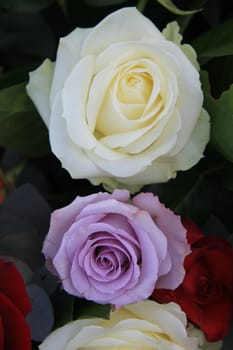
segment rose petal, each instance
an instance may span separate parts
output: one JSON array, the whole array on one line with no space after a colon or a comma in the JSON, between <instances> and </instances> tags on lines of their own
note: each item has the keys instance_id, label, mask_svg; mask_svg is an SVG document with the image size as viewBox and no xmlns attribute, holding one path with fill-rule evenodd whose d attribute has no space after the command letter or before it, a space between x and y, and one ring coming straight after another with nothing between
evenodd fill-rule
<instances>
[{"instance_id":1,"label":"rose petal","mask_svg":"<svg viewBox=\"0 0 233 350\"><path fill-rule=\"evenodd\" d=\"M210 131L210 118L208 113L202 108L200 116L193 131L191 136L190 136L189 140L184 147L173 159L173 169L176 170L180 169L181 170L187 170L198 162L202 156L205 147L209 139Z\"/></svg>"},{"instance_id":2,"label":"rose petal","mask_svg":"<svg viewBox=\"0 0 233 350\"><path fill-rule=\"evenodd\" d=\"M54 68L54 63L47 59L34 71L29 73L29 82L26 87L27 92L30 98L31 98L42 118L47 127L49 127L51 109L49 99L52 82L53 78ZM38 90L38 86L44 87L39 89Z\"/></svg>"},{"instance_id":3,"label":"rose petal","mask_svg":"<svg viewBox=\"0 0 233 350\"><path fill-rule=\"evenodd\" d=\"M182 281L184 277L185 272L183 266L184 257L189 253L189 246L186 240L186 231L184 227L181 222L180 217L176 215L169 209L159 202L159 198L154 196L150 193L141 193L133 198L132 203L138 207L150 213L156 224L167 238L168 244L167 248L172 262L172 267L170 271L165 275L160 277L157 283L157 288L164 288L173 289L177 288Z\"/></svg>"},{"instance_id":4,"label":"rose petal","mask_svg":"<svg viewBox=\"0 0 233 350\"><path fill-rule=\"evenodd\" d=\"M196 243L205 237L203 233L199 227L192 221L188 219L183 219L182 222L184 226L187 230L187 239L189 244L192 245Z\"/></svg>"},{"instance_id":5,"label":"rose petal","mask_svg":"<svg viewBox=\"0 0 233 350\"><path fill-rule=\"evenodd\" d=\"M112 13L101 21L89 34L86 38L83 44L82 51L82 57L89 54L95 54L97 55L103 51L107 47L111 44L115 42L136 40L140 40L145 38L152 37L156 41L163 41L165 40L163 36L150 20L149 20L133 7L132 8L128 7L119 10ZM135 22L137 24L135 27Z\"/></svg>"},{"instance_id":6,"label":"rose petal","mask_svg":"<svg viewBox=\"0 0 233 350\"><path fill-rule=\"evenodd\" d=\"M164 131L159 139L148 149L138 155L130 156L125 157L119 160L114 159L114 161L109 160L109 157L105 155L105 149L101 147L101 151L96 154L90 151L86 151L90 159L102 169L109 173L109 175L120 177L125 177L134 176L141 171L147 167L151 165L153 159L169 152L172 148L176 142L178 136L174 132L174 127L176 131L180 127L177 123L176 114L170 122L168 126ZM97 143L96 148L96 152L99 146Z\"/></svg>"},{"instance_id":7,"label":"rose petal","mask_svg":"<svg viewBox=\"0 0 233 350\"><path fill-rule=\"evenodd\" d=\"M4 331L2 319L0 316L0 349L4 349Z\"/></svg>"},{"instance_id":8,"label":"rose petal","mask_svg":"<svg viewBox=\"0 0 233 350\"><path fill-rule=\"evenodd\" d=\"M75 219L85 206L92 202L94 203L109 198L114 198L119 201L126 202L129 198L129 192L126 190L115 190L112 194L99 192L83 197L76 197L76 199L67 206L60 209L54 211L51 216L50 226L49 231L44 242L43 249L42 251L45 256L50 259L54 257L59 247L64 234L69 228L75 220Z\"/></svg>"},{"instance_id":9,"label":"rose petal","mask_svg":"<svg viewBox=\"0 0 233 350\"><path fill-rule=\"evenodd\" d=\"M53 105L50 122L50 130L53 130L50 134L50 141L51 147L54 153L61 161L64 168L69 169L72 177L86 177L96 175L94 176L99 176L104 173L102 170L97 168L95 164L88 158L80 148L75 146L72 142L67 133L67 128L65 120L62 118L63 112L62 102L60 92L56 97Z\"/></svg>"},{"instance_id":10,"label":"rose petal","mask_svg":"<svg viewBox=\"0 0 233 350\"><path fill-rule=\"evenodd\" d=\"M67 131L72 140L75 145L83 147L90 149L94 147L96 141L87 124L86 117L86 104L90 86L93 74L94 64L94 58L91 56L86 56L77 64L66 79L62 93L63 117L65 118L67 125ZM76 83L80 81L80 84ZM76 87L74 90L74 85Z\"/></svg>"},{"instance_id":11,"label":"rose petal","mask_svg":"<svg viewBox=\"0 0 233 350\"><path fill-rule=\"evenodd\" d=\"M70 73L80 58L81 50L84 40L90 31L90 28L77 28L66 36L60 39L58 47L56 60L53 81L51 89L50 100L51 105L53 104L57 93L61 91L64 86L64 83L67 77Z\"/></svg>"},{"instance_id":12,"label":"rose petal","mask_svg":"<svg viewBox=\"0 0 233 350\"><path fill-rule=\"evenodd\" d=\"M199 324L201 328L205 334L208 341L211 342L221 340L227 335L229 330L233 315L233 304L231 298L223 298L220 303L213 303L209 305L203 313L203 323Z\"/></svg>"},{"instance_id":13,"label":"rose petal","mask_svg":"<svg viewBox=\"0 0 233 350\"><path fill-rule=\"evenodd\" d=\"M201 110L202 105L203 101L203 94L201 88L199 77L199 73L197 71L190 62L180 49L174 44L170 42L167 42L166 49L166 53L171 53L179 63L181 70L177 74L178 89L179 93L177 97L176 107L180 114L182 127L179 133L178 141L176 145L170 155L176 155L184 146L189 140L194 129L196 125L198 116Z\"/></svg>"},{"instance_id":14,"label":"rose petal","mask_svg":"<svg viewBox=\"0 0 233 350\"><path fill-rule=\"evenodd\" d=\"M95 318L91 318L89 319L84 319L71 322L67 324L62 327L55 330L51 333L48 336L39 347L40 350L46 350L51 349L51 343L53 348L57 350L62 350L66 349L68 343L69 344L74 339L76 334L80 334L79 333L82 328L97 324L97 325L103 320ZM71 349L73 350L72 346ZM90 339L89 336L88 339Z\"/></svg>"},{"instance_id":15,"label":"rose petal","mask_svg":"<svg viewBox=\"0 0 233 350\"><path fill-rule=\"evenodd\" d=\"M141 302L133 305L127 305L125 308L130 311L139 318L143 318L143 316L146 312L147 320L158 325L161 329L173 339L186 340L186 331L184 327L185 325L185 316L184 316L178 320L175 315L180 313L179 306L173 303L166 304L162 305L157 304L157 310L155 313L153 310L153 306L149 303L145 302ZM171 309L173 309L173 313L170 312Z\"/></svg>"},{"instance_id":16,"label":"rose petal","mask_svg":"<svg viewBox=\"0 0 233 350\"><path fill-rule=\"evenodd\" d=\"M146 183L160 183L165 181L176 176L176 172L172 168L171 158L162 158L162 157L157 160L152 162L147 168L139 173L129 177L114 177L116 178L108 177L94 178L88 179L96 185L102 183L107 184L109 189L113 190L113 189L121 187L125 188L126 187L132 191L132 193L138 192L142 186Z\"/></svg>"},{"instance_id":17,"label":"rose petal","mask_svg":"<svg viewBox=\"0 0 233 350\"><path fill-rule=\"evenodd\" d=\"M0 313L4 331L4 349L15 349L30 350L31 348L30 330L29 326L26 322L25 317L21 312L8 297L1 293L0 294Z\"/></svg>"},{"instance_id":18,"label":"rose petal","mask_svg":"<svg viewBox=\"0 0 233 350\"><path fill-rule=\"evenodd\" d=\"M23 316L26 316L31 310L31 306L23 279L21 275L13 263L7 262L0 260L0 292L8 298L15 306L15 307L19 309Z\"/></svg>"},{"instance_id":19,"label":"rose petal","mask_svg":"<svg viewBox=\"0 0 233 350\"><path fill-rule=\"evenodd\" d=\"M174 21L167 24L167 26L163 29L162 33L164 37L168 40L173 42L178 46L179 46L193 65L199 72L200 68L199 64L197 60L197 55L195 51L192 47L191 45L185 44L181 44L183 38L181 34L179 33L180 29L178 23Z\"/></svg>"}]
</instances>

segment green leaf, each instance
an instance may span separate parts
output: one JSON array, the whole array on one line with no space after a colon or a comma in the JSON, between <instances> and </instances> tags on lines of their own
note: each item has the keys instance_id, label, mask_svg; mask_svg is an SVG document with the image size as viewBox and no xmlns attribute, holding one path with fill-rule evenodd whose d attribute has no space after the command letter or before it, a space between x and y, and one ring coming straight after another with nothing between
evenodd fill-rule
<instances>
[{"instance_id":1,"label":"green leaf","mask_svg":"<svg viewBox=\"0 0 233 350\"><path fill-rule=\"evenodd\" d=\"M54 293L53 300L55 323L54 328L57 328L62 326L72 321L73 321L74 303L75 298L64 291L64 290L60 289Z\"/></svg>"},{"instance_id":2,"label":"green leaf","mask_svg":"<svg viewBox=\"0 0 233 350\"><path fill-rule=\"evenodd\" d=\"M210 95L211 91L210 93L210 85L208 73L207 71L201 70L200 73L200 77L202 88L202 92L203 90L204 95Z\"/></svg>"},{"instance_id":3,"label":"green leaf","mask_svg":"<svg viewBox=\"0 0 233 350\"><path fill-rule=\"evenodd\" d=\"M211 210L212 206L212 196L211 187L209 183L205 178L203 169L199 168L199 165L188 171L184 172L179 172L177 176L174 180L170 180L167 184L162 184L149 186L149 190L159 196L161 202L165 204L169 208L173 210L176 214L193 219L197 223L201 224L205 221L209 214Z\"/></svg>"},{"instance_id":4,"label":"green leaf","mask_svg":"<svg viewBox=\"0 0 233 350\"><path fill-rule=\"evenodd\" d=\"M13 150L20 154L31 157L37 157L47 155L50 151L47 130L26 93L25 88L25 84L19 84L8 88L0 90L0 145L8 149Z\"/></svg>"},{"instance_id":5,"label":"green leaf","mask_svg":"<svg viewBox=\"0 0 233 350\"><path fill-rule=\"evenodd\" d=\"M209 77L211 84L211 95L216 98L219 98L223 91L227 90L232 83L233 81L233 55L228 55L230 56L224 56L215 58L208 62L206 67L207 67L209 73Z\"/></svg>"},{"instance_id":6,"label":"green leaf","mask_svg":"<svg viewBox=\"0 0 233 350\"><path fill-rule=\"evenodd\" d=\"M127 0L85 0L86 4L90 6L96 7L109 6L120 4L126 1Z\"/></svg>"},{"instance_id":7,"label":"green leaf","mask_svg":"<svg viewBox=\"0 0 233 350\"><path fill-rule=\"evenodd\" d=\"M211 137L210 141L214 148L228 160L233 163L233 83L228 90L222 93L219 99L216 100L210 96L207 95L205 98L205 105L211 117Z\"/></svg>"},{"instance_id":8,"label":"green leaf","mask_svg":"<svg viewBox=\"0 0 233 350\"><path fill-rule=\"evenodd\" d=\"M46 57L54 57L55 49L56 51L57 41L54 32L43 14L39 13L20 13L5 11L0 11L0 33L1 41L0 39L1 60L3 66L10 67L19 67L19 63L24 65L29 63L35 63L36 56L40 58L40 61Z\"/></svg>"},{"instance_id":9,"label":"green leaf","mask_svg":"<svg viewBox=\"0 0 233 350\"><path fill-rule=\"evenodd\" d=\"M49 6L54 0L16 0L18 1L12 0L1 0L0 7L1 8L7 10L18 12L37 12Z\"/></svg>"},{"instance_id":10,"label":"green leaf","mask_svg":"<svg viewBox=\"0 0 233 350\"><path fill-rule=\"evenodd\" d=\"M224 224L229 232L233 232L233 223L232 216L233 200L232 191L222 189L221 191L216 191L216 186L214 189L214 203L213 214L219 218Z\"/></svg>"},{"instance_id":11,"label":"green leaf","mask_svg":"<svg viewBox=\"0 0 233 350\"><path fill-rule=\"evenodd\" d=\"M27 65L23 67L17 68L15 68L2 74L0 74L0 89L6 88L11 86L25 82L28 78L28 72L35 70L39 65L40 62L37 62L39 63Z\"/></svg>"},{"instance_id":12,"label":"green leaf","mask_svg":"<svg viewBox=\"0 0 233 350\"><path fill-rule=\"evenodd\" d=\"M78 318L97 317L107 319L109 318L110 308L111 308L110 304L98 304L94 302L83 299L77 299L77 303L75 306L75 316Z\"/></svg>"},{"instance_id":13,"label":"green leaf","mask_svg":"<svg viewBox=\"0 0 233 350\"><path fill-rule=\"evenodd\" d=\"M203 9L193 10L187 10L185 11L180 9L170 0L157 0L158 2L168 10L173 13L179 15L188 15L193 14L202 10Z\"/></svg>"},{"instance_id":14,"label":"green leaf","mask_svg":"<svg viewBox=\"0 0 233 350\"><path fill-rule=\"evenodd\" d=\"M233 191L233 164L229 164L231 165L226 168L222 176L222 181L224 188L230 191Z\"/></svg>"},{"instance_id":15,"label":"green leaf","mask_svg":"<svg viewBox=\"0 0 233 350\"><path fill-rule=\"evenodd\" d=\"M212 29L202 35L192 42L192 46L194 47L198 54L199 59L202 64L206 63L211 59L215 57L219 57L224 56L233 55L233 40L232 42L233 34L233 18L221 24L216 26Z\"/></svg>"}]
</instances>

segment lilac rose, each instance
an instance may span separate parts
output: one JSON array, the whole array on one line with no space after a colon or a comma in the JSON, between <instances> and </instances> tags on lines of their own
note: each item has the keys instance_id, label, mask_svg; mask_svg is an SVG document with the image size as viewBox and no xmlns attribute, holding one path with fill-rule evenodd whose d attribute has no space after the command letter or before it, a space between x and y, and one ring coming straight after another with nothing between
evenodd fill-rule
<instances>
[{"instance_id":1,"label":"lilac rose","mask_svg":"<svg viewBox=\"0 0 233 350\"><path fill-rule=\"evenodd\" d=\"M130 204L130 193L126 190L115 190L112 194L100 192L84 197L77 197L71 204L52 213L49 232L44 242L43 250L49 270L57 275L61 281L65 290L70 294L100 303L110 303L117 306L129 304L149 297L155 288L176 289L184 278L183 260L189 252L189 246L186 240L186 231L181 222L180 217L160 203L158 198L151 193L141 193L135 196Z\"/></svg>"}]
</instances>

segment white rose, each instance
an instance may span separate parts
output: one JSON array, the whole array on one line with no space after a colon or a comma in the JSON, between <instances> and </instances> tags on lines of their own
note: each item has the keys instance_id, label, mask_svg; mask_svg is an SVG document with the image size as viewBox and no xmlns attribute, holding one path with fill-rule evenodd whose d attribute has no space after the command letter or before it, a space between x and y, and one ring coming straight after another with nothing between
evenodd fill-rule
<instances>
[{"instance_id":1,"label":"white rose","mask_svg":"<svg viewBox=\"0 0 233 350\"><path fill-rule=\"evenodd\" d=\"M219 350L222 348L223 342L223 341L212 342L208 342L205 337L204 333L198 328L194 326L190 321L188 324L187 331L189 336L192 337L196 337L198 341L198 349L203 350Z\"/></svg>"},{"instance_id":2,"label":"white rose","mask_svg":"<svg viewBox=\"0 0 233 350\"><path fill-rule=\"evenodd\" d=\"M181 38L175 23L166 29L163 35L154 24L134 8L124 8L109 15L95 27L87 29L78 28L60 40L55 64L47 59L37 70L31 73L27 90L49 130L50 140L52 150L73 178L88 178L94 185L103 182L108 187L114 187L118 181L118 187L127 185L138 186L156 182L163 182L175 176L178 170L186 170L198 162L209 139L209 117L206 111L202 109L203 98L194 51L187 45L180 45Z\"/></svg>"},{"instance_id":3,"label":"white rose","mask_svg":"<svg viewBox=\"0 0 233 350\"><path fill-rule=\"evenodd\" d=\"M185 315L177 304L172 303L161 305L153 301L147 300L138 303L129 305L111 313L110 320L96 319L83 319L72 322L56 330L49 335L39 347L40 350L51 350L106 349L110 350L131 349L184 350L198 350L197 338L192 338L187 335Z\"/></svg>"}]
</instances>

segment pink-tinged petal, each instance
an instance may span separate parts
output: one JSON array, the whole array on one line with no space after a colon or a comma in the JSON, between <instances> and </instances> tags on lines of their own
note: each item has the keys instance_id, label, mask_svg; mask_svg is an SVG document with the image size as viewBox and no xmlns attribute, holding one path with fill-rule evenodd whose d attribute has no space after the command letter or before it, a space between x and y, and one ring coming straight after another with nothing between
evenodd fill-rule
<instances>
[{"instance_id":1,"label":"pink-tinged petal","mask_svg":"<svg viewBox=\"0 0 233 350\"><path fill-rule=\"evenodd\" d=\"M159 274L160 262L158 251L165 249L166 251L166 241L164 246L160 246L156 245L154 241L152 240L150 235L147 234L147 231L138 228L134 226L136 232L139 240L141 252L141 271L140 280L134 291L135 292L144 296L144 299L148 297L153 291L157 282L158 274Z\"/></svg>"},{"instance_id":2,"label":"pink-tinged petal","mask_svg":"<svg viewBox=\"0 0 233 350\"><path fill-rule=\"evenodd\" d=\"M184 259L186 255L190 253L189 246L186 239L186 230L182 224L180 217L176 215L169 209L159 202L159 199L151 193L140 193L133 198L132 203L137 206L144 210L148 211L154 220L156 224L167 238L168 246L168 251L172 264L170 271L164 275L160 277L157 284L157 288L161 288L174 289L178 287L182 281L185 273L183 265Z\"/></svg>"},{"instance_id":3,"label":"pink-tinged petal","mask_svg":"<svg viewBox=\"0 0 233 350\"><path fill-rule=\"evenodd\" d=\"M167 253L167 255L163 261L161 261L159 269L159 277L164 275L168 273L171 270L172 266L172 261L171 257L169 253Z\"/></svg>"}]
</instances>

